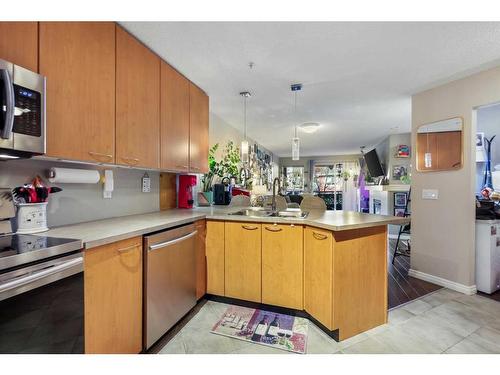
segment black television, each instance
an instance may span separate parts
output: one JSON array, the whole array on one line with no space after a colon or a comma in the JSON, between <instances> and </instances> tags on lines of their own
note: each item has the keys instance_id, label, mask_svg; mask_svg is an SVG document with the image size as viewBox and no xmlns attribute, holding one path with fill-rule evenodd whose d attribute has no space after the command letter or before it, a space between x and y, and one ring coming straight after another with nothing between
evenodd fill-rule
<instances>
[{"instance_id":1,"label":"black television","mask_svg":"<svg viewBox=\"0 0 500 375\"><path fill-rule=\"evenodd\" d=\"M375 148L372 150L364 154L364 159L366 163L368 171L372 177L377 177L384 176L385 174L381 163Z\"/></svg>"}]
</instances>

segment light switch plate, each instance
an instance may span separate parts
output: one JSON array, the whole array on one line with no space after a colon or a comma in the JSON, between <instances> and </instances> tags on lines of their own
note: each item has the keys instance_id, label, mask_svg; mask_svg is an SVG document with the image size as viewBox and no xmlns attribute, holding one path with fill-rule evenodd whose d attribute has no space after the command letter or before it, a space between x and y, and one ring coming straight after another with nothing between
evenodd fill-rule
<instances>
[{"instance_id":1,"label":"light switch plate","mask_svg":"<svg viewBox=\"0 0 500 375\"><path fill-rule=\"evenodd\" d=\"M422 192L422 199L431 200L437 200L439 196L439 191L436 189L423 189Z\"/></svg>"}]
</instances>

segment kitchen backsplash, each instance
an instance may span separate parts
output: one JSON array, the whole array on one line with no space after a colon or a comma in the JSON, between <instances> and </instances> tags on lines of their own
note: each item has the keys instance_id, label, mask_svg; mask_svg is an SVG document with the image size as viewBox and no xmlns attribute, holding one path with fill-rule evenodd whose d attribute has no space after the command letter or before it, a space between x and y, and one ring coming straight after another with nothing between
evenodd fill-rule
<instances>
[{"instance_id":1,"label":"kitchen backsplash","mask_svg":"<svg viewBox=\"0 0 500 375\"><path fill-rule=\"evenodd\" d=\"M112 168L114 176L114 190L111 199L104 199L102 192L103 188L101 183L97 184L48 184L61 187L63 191L50 196L48 207L48 226L52 227L95 220L134 214L153 212L159 210L159 172L147 171L151 181L151 192L142 194L141 179L146 171L117 167ZM40 175L47 182L47 170L53 167L57 167L81 169L103 169L102 167L80 164L28 159L0 162L0 187L11 188L31 181L36 175Z\"/></svg>"}]
</instances>

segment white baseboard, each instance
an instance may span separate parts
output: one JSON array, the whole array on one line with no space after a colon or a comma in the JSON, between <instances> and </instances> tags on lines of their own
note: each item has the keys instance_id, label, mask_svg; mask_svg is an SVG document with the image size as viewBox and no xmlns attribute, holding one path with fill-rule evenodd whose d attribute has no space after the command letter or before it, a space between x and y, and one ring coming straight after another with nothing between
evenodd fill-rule
<instances>
[{"instance_id":1,"label":"white baseboard","mask_svg":"<svg viewBox=\"0 0 500 375\"><path fill-rule=\"evenodd\" d=\"M476 285L468 286L452 281L439 277L435 276L416 270L411 269L407 272L409 276L436 284L461 293L468 295L473 295L477 293Z\"/></svg>"}]
</instances>

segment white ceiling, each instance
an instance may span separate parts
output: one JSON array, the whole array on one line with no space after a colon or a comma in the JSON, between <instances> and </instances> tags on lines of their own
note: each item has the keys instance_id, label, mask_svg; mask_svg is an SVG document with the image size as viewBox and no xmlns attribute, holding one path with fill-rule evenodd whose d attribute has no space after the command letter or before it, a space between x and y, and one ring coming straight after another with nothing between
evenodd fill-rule
<instances>
[{"instance_id":1,"label":"white ceiling","mask_svg":"<svg viewBox=\"0 0 500 375\"><path fill-rule=\"evenodd\" d=\"M313 156L357 153L361 145L374 145L390 133L410 131L411 117L411 94L440 83L500 64L500 23L394 23L372 22L263 23L181 22L122 22L123 26L208 93L210 97L210 110L235 127L243 129L243 104L238 92L248 90L254 95L248 101L248 135L280 156L290 156L294 124L309 121L319 122L322 126L315 134L300 133L302 156ZM293 110L293 95L290 90L290 83L303 83L303 90L299 93L297 115ZM248 66L249 61L256 64L251 71Z\"/></svg>"}]
</instances>

